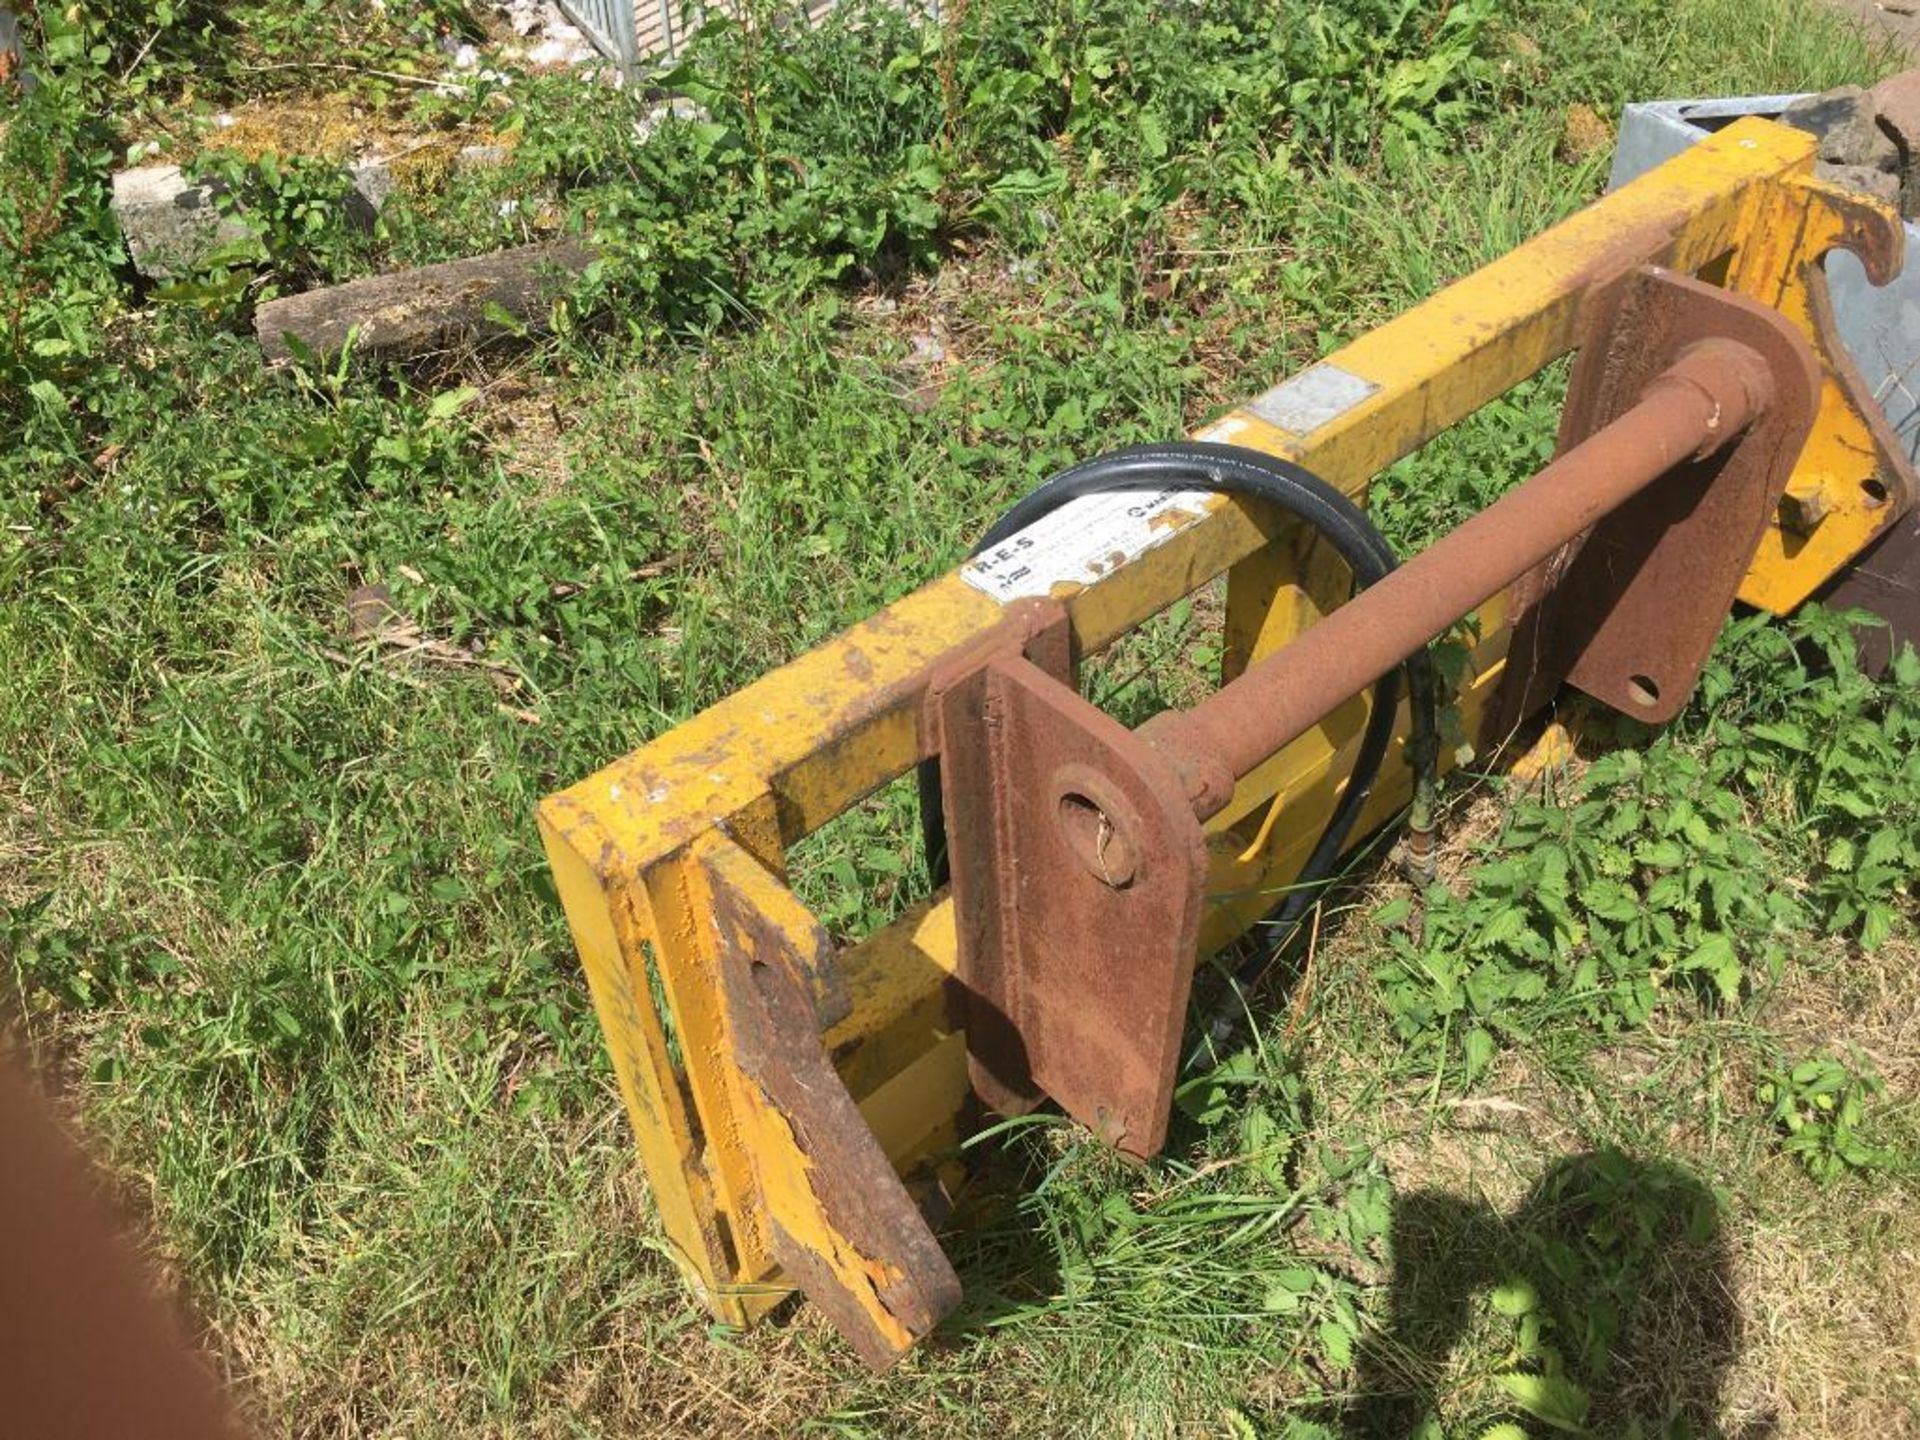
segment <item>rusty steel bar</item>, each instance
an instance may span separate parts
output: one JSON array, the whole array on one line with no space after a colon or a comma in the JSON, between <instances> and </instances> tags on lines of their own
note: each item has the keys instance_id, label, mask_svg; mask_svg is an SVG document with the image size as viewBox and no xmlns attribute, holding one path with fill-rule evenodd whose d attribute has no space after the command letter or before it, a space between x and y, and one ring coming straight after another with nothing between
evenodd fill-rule
<instances>
[{"instance_id":1,"label":"rusty steel bar","mask_svg":"<svg viewBox=\"0 0 1920 1440\"><path fill-rule=\"evenodd\" d=\"M1755 349L1731 340L1708 340L1696 345L1647 385L1636 405L1297 638L1188 711L1164 711L1138 732L1175 767L1202 821L1227 806L1237 780L1323 719L1326 715L1680 463L1707 458L1754 422L1774 399L1770 369Z\"/></svg>"}]
</instances>

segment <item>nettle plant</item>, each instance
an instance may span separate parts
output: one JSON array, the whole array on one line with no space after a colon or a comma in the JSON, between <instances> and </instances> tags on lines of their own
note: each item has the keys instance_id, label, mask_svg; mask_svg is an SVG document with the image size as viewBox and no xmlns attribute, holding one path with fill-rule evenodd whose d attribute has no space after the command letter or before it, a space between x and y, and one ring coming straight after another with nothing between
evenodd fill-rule
<instances>
[{"instance_id":1,"label":"nettle plant","mask_svg":"<svg viewBox=\"0 0 1920 1440\"><path fill-rule=\"evenodd\" d=\"M1895 1162L1891 1149L1873 1142L1867 1134L1869 1103L1884 1093L1883 1083L1856 1058L1852 1066L1830 1055L1816 1055L1795 1063L1782 1063L1757 1085L1757 1099L1770 1108L1770 1117L1778 1129L1780 1151L1794 1157L1817 1183L1828 1184L1849 1172L1888 1168Z\"/></svg>"},{"instance_id":2,"label":"nettle plant","mask_svg":"<svg viewBox=\"0 0 1920 1440\"><path fill-rule=\"evenodd\" d=\"M1879 624L1870 615L1815 611L1801 618L1795 629L1823 664L1814 672L1801 660L1774 703L1774 713L1746 726L1743 770L1752 779L1769 772L1784 785L1789 811L1782 823L1802 834L1813 852L1808 857L1814 906L1828 932L1855 937L1864 949L1874 950L1892 934L1912 902L1920 863L1920 654L1902 648L1879 681L1862 674L1854 660L1854 624Z\"/></svg>"},{"instance_id":3,"label":"nettle plant","mask_svg":"<svg viewBox=\"0 0 1920 1440\"><path fill-rule=\"evenodd\" d=\"M1920 860L1920 661L1908 650L1876 681L1857 667L1852 626L1863 618L1813 609L1785 626L1758 616L1730 625L1687 719L1640 750L1619 750L1593 763L1562 793L1519 798L1460 894L1444 885L1431 886L1419 902L1397 899L1375 915L1389 930L1389 946L1376 972L1386 1006L1404 1040L1437 1042L1441 1068L1461 1067L1469 1083L1491 1063L1502 1038L1519 1039L1553 1016L1575 1014L1609 1031L1643 1025L1666 996L1686 994L1703 1003L1733 1005L1755 976L1777 977L1791 936L1818 927L1877 946L1899 925Z\"/></svg>"},{"instance_id":4,"label":"nettle plant","mask_svg":"<svg viewBox=\"0 0 1920 1440\"><path fill-rule=\"evenodd\" d=\"M1288 158L1451 143L1494 105L1500 78L1491 54L1492 0L1454 4L1435 16L1398 0L1278 7L1261 0L1210 0L1170 7L1133 0L1016 0L947 7L939 24L920 24L879 0L851 0L812 23L792 0L752 0L694 30L677 65L653 80L688 104L668 112L637 94L556 119L564 145L529 123L517 166L542 166L600 245L604 261L595 275L643 322L699 332L775 311L827 283L890 281L992 239L1031 258L1069 255L1071 269L1155 252L1178 200L1187 195L1238 205L1252 177L1287 173ZM636 110L617 130L603 123L623 105Z\"/></svg>"},{"instance_id":5,"label":"nettle plant","mask_svg":"<svg viewBox=\"0 0 1920 1440\"><path fill-rule=\"evenodd\" d=\"M1739 794L1713 785L1703 761L1664 736L1645 752L1618 751L1590 767L1568 796L1520 800L1462 896L1441 885L1428 888L1419 927L1395 929L1378 979L1398 1030L1410 1042L1437 1033L1444 1047L1454 1043L1470 1081L1491 1061L1501 1034L1515 1039L1538 1024L1544 1002L1610 1029L1644 1024L1667 988L1736 999L1748 966L1777 967L1783 937L1801 917L1801 903L1768 881L1774 863ZM1411 916L1412 903L1403 899L1376 916L1396 927Z\"/></svg>"},{"instance_id":6,"label":"nettle plant","mask_svg":"<svg viewBox=\"0 0 1920 1440\"><path fill-rule=\"evenodd\" d=\"M365 248L347 204L352 182L339 165L305 156L281 157L270 151L253 158L216 150L197 158L189 168L195 180L212 182L219 209L241 219L251 233L251 240L209 260L209 267L260 265L269 273L269 294L287 284L297 289L309 283L328 283L350 270L357 251Z\"/></svg>"}]
</instances>

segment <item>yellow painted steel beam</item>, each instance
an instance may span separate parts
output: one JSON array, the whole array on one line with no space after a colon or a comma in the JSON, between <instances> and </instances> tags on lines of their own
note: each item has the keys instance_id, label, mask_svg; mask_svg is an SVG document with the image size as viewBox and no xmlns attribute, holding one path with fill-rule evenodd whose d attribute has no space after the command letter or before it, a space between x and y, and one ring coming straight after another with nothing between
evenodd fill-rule
<instances>
[{"instance_id":1,"label":"yellow painted steel beam","mask_svg":"<svg viewBox=\"0 0 1920 1440\"><path fill-rule=\"evenodd\" d=\"M937 666L1024 638L1036 622L1030 608L1005 605L955 571L542 803L538 819L669 1242L715 1315L745 1324L780 1295L775 1226L857 1278L863 1261L827 1223L806 1158L768 1140L779 1130L745 1087L715 965L721 950L703 866L727 855L736 893L759 897L759 919L788 936L831 1002L820 1042L884 1151L903 1172L952 1145L967 1097L965 1050L947 999L956 950L951 904L941 895L838 955L822 953L811 920L781 884L785 848L936 749L921 714ZM1357 496L1373 474L1579 345L1587 300L1645 263L1710 275L1781 310L1811 335L1828 369L1828 392L1796 493L1816 497L1795 531L1770 531L1742 594L1781 609L1811 593L1906 505L1909 479L1828 339L1818 261L1836 243L1857 250L1879 276L1898 261L1899 226L1890 213L1812 183L1813 138L1753 119L1726 129L1199 432L1303 463ZM1079 654L1090 654L1224 571L1229 573L1227 673L1300 633L1344 580L1294 529L1259 507L1212 496L1174 505L1147 544L1056 585ZM1304 859L1343 785L1367 712L1359 698L1245 778L1209 830L1213 856L1203 946L1219 947L1267 912ZM1481 610L1473 678L1456 703L1472 734L1504 664L1507 632L1499 599ZM1407 798L1406 768L1390 758L1357 833L1387 819ZM1265 847L1245 854L1267 804L1284 807ZM740 856L765 868L765 882L741 883Z\"/></svg>"},{"instance_id":2,"label":"yellow painted steel beam","mask_svg":"<svg viewBox=\"0 0 1920 1440\"><path fill-rule=\"evenodd\" d=\"M1884 284L1900 271L1900 248L1884 242L1905 232L1886 226L1884 207L1808 176L1797 176L1785 184L1763 188L1749 197L1741 247L1731 258L1725 284L1778 310L1812 339L1824 369L1819 414L1790 486L1791 504L1765 533L1739 598L1756 607L1781 615L1801 605L1905 512L1916 497L1902 447L1856 371L1833 326L1822 259L1833 249L1846 248L1860 255L1873 284Z\"/></svg>"}]
</instances>

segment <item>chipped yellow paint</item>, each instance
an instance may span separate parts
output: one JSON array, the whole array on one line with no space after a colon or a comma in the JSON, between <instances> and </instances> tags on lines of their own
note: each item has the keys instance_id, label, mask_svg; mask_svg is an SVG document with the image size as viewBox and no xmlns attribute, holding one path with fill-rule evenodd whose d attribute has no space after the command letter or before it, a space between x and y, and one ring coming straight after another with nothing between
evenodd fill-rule
<instances>
[{"instance_id":1,"label":"chipped yellow paint","mask_svg":"<svg viewBox=\"0 0 1920 1440\"><path fill-rule=\"evenodd\" d=\"M1864 231L1891 235L1890 270L1868 277L1882 284L1898 271L1904 230L1889 207L1799 174L1787 183L1753 193L1743 232L1752 238L1734 255L1725 284L1780 311L1808 336L1821 360L1823 372L1818 417L1790 484L1796 504L1818 516L1807 532L1775 522L1764 535L1739 598L1774 613L1787 613L1809 598L1902 513L1910 501L1908 473L1898 444L1878 407L1860 400L1868 394L1830 325L1822 322L1830 313L1823 259L1835 248L1872 249L1860 241Z\"/></svg>"},{"instance_id":2,"label":"chipped yellow paint","mask_svg":"<svg viewBox=\"0 0 1920 1440\"><path fill-rule=\"evenodd\" d=\"M1577 744L1574 736L1567 726L1555 721L1546 726L1537 740L1510 768L1511 777L1521 782L1529 784L1547 774L1563 770L1572 762L1577 752Z\"/></svg>"},{"instance_id":3,"label":"chipped yellow paint","mask_svg":"<svg viewBox=\"0 0 1920 1440\"><path fill-rule=\"evenodd\" d=\"M900 1269L881 1256L865 1253L832 1225L809 1145L744 1065L729 1063L709 1067L724 1083L710 1103L724 1113L726 1132L751 1173L755 1242L772 1249L771 1222L777 1221L790 1235L805 1236L809 1248L842 1289L853 1296L886 1347L898 1354L917 1338L882 1300L886 1292L904 1278ZM712 832L694 842L692 871L707 922L700 944L709 951L743 944L743 937L721 934L724 907L715 901L715 889L724 888L732 905L745 905L781 939L785 955L775 961L816 980L832 965L830 944L817 922L760 861L725 836ZM716 973L717 1014L721 1029L716 1053L731 1057L742 1054L741 1017L730 1009Z\"/></svg>"},{"instance_id":4,"label":"chipped yellow paint","mask_svg":"<svg viewBox=\"0 0 1920 1440\"><path fill-rule=\"evenodd\" d=\"M792 1140L742 1088L719 995L693 850L728 836L765 867L761 903L804 952L813 922L777 881L785 847L914 764L930 747L920 718L930 679L940 663L1020 638L1022 618L950 573L541 804L540 825L668 1239L713 1312L740 1324L772 1305L782 1284L771 1255L771 1223L850 1273L859 1262L821 1220ZM1821 343L1818 258L1836 242L1862 246L1886 218L1811 181L1812 137L1751 119L1730 127L1336 353L1325 362L1372 386L1359 402L1299 435L1277 427L1252 402L1199 433L1297 461L1358 496L1372 475L1579 344L1587 296L1644 263L1709 274L1780 309ZM819 964L833 966L848 1009L821 1035L840 1080L897 1167L940 1158L953 1143L967 1097L964 1046L946 995L956 956L952 907L942 895ZM1224 571L1229 574L1227 673L1284 644L1339 598L1347 577L1298 527L1258 506L1215 496L1152 550L1057 592L1079 653L1088 655ZM1342 787L1367 714L1360 698L1248 775L1208 830L1212 859L1203 946L1218 947L1266 913L1304 859ZM1844 357L1822 347L1828 375L1819 422L1796 479L1797 495L1816 488L1827 509L1810 536L1770 530L1742 593L1756 604L1787 609L1848 559L1905 505L1907 477L1845 390ZM1473 734L1505 663L1504 602L1483 606L1474 677L1458 704ZM1388 818L1408 798L1405 766L1390 757L1356 834Z\"/></svg>"}]
</instances>

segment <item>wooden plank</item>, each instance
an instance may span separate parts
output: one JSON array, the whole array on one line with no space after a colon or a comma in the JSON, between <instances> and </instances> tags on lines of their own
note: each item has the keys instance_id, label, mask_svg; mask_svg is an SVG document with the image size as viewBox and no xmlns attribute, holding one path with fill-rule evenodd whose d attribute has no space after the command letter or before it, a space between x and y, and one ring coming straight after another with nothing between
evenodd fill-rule
<instances>
[{"instance_id":1,"label":"wooden plank","mask_svg":"<svg viewBox=\"0 0 1920 1440\"><path fill-rule=\"evenodd\" d=\"M427 352L459 341L483 341L521 330L545 330L552 303L598 254L581 240L566 239L377 276L270 301L257 309L254 327L265 358L271 362L288 361L300 346L323 358L339 355L352 337L356 355L394 357Z\"/></svg>"}]
</instances>

